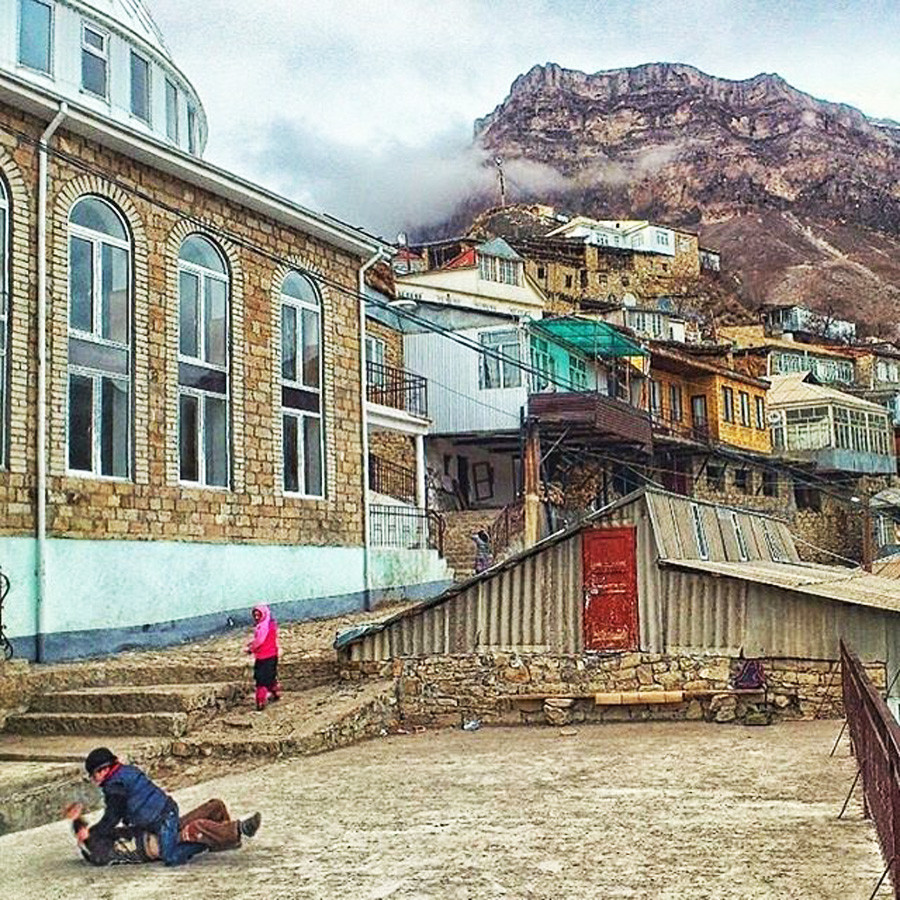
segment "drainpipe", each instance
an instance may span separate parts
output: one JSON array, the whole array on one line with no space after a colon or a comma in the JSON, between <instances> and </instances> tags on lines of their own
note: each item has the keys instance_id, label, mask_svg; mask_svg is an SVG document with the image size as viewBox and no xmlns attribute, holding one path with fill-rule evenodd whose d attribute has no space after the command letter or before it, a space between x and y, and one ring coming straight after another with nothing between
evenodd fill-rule
<instances>
[{"instance_id":1,"label":"drainpipe","mask_svg":"<svg viewBox=\"0 0 900 900\"><path fill-rule=\"evenodd\" d=\"M379 250L359 268L358 284L360 329L360 381L361 413L362 483L363 492L362 517L364 544L363 575L364 589L364 607L366 611L370 610L370 547L369 524L369 450L367 404L366 338L365 272L384 257L383 250Z\"/></svg>"},{"instance_id":2,"label":"drainpipe","mask_svg":"<svg viewBox=\"0 0 900 900\"><path fill-rule=\"evenodd\" d=\"M45 647L46 550L47 438L47 346L47 253L46 249L48 176L47 167L47 144L67 114L67 103L61 102L57 113L40 138L38 149L39 178L38 186L37 233L37 422L36 449L36 492L37 514L36 530L37 548L36 571L36 661L43 662L45 658Z\"/></svg>"}]
</instances>

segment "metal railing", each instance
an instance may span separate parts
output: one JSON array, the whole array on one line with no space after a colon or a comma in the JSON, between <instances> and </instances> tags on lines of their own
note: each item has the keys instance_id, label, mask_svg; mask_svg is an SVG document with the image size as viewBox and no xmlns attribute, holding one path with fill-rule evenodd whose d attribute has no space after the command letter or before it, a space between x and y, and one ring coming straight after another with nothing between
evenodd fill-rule
<instances>
[{"instance_id":1,"label":"metal railing","mask_svg":"<svg viewBox=\"0 0 900 900\"><path fill-rule=\"evenodd\" d=\"M415 505L417 501L417 482L415 470L410 469L373 454L369 454L369 489L378 493Z\"/></svg>"},{"instance_id":2,"label":"metal railing","mask_svg":"<svg viewBox=\"0 0 900 900\"><path fill-rule=\"evenodd\" d=\"M690 417L687 413L681 418L676 419L659 411L650 411L652 431L657 434L666 434L681 437L700 442L709 442L711 437L710 426L708 422L692 422Z\"/></svg>"},{"instance_id":3,"label":"metal railing","mask_svg":"<svg viewBox=\"0 0 900 900\"><path fill-rule=\"evenodd\" d=\"M411 373L403 369L368 360L366 364L367 398L370 402L407 412L417 416L426 417L428 412L427 399L427 378Z\"/></svg>"},{"instance_id":4,"label":"metal railing","mask_svg":"<svg viewBox=\"0 0 900 900\"><path fill-rule=\"evenodd\" d=\"M13 655L13 647L5 633L5 627L3 623L3 605L10 588L10 582L8 577L0 569L0 654L5 659L10 659Z\"/></svg>"},{"instance_id":5,"label":"metal railing","mask_svg":"<svg viewBox=\"0 0 900 900\"><path fill-rule=\"evenodd\" d=\"M369 529L370 545L374 547L397 549L434 549L443 556L444 534L444 520L435 511L399 506L371 504L369 508Z\"/></svg>"},{"instance_id":6,"label":"metal railing","mask_svg":"<svg viewBox=\"0 0 900 900\"><path fill-rule=\"evenodd\" d=\"M841 662L843 706L851 737L852 747L863 782L865 814L873 819L887 870L890 875L895 900L900 900L900 764L900 728L880 694L867 675L857 655L841 641Z\"/></svg>"},{"instance_id":7,"label":"metal railing","mask_svg":"<svg viewBox=\"0 0 900 900\"><path fill-rule=\"evenodd\" d=\"M520 537L524 532L524 499L519 499L505 506L487 529L489 537L491 553L494 561L500 559L516 538Z\"/></svg>"}]
</instances>

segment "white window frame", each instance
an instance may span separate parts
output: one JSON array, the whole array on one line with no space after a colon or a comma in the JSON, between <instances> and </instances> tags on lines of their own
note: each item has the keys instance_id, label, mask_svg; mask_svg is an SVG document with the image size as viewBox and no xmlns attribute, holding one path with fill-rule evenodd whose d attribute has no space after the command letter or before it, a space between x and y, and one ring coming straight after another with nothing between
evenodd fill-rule
<instances>
[{"instance_id":1,"label":"white window frame","mask_svg":"<svg viewBox=\"0 0 900 900\"><path fill-rule=\"evenodd\" d=\"M381 367L385 366L386 341L381 338L368 333L366 336L366 361ZM373 377L368 379L367 383L377 387L384 387L386 381L384 371L374 370Z\"/></svg>"},{"instance_id":2,"label":"white window frame","mask_svg":"<svg viewBox=\"0 0 900 900\"><path fill-rule=\"evenodd\" d=\"M745 562L749 560L749 554L748 547L737 513L733 511L730 514L731 522L733 527L740 560Z\"/></svg>"},{"instance_id":3,"label":"white window frame","mask_svg":"<svg viewBox=\"0 0 900 900\"><path fill-rule=\"evenodd\" d=\"M179 108L179 97L180 93L177 83L166 77L165 82L166 132L168 139L177 145L179 144L180 131ZM170 122L174 122L174 134L170 129ZM173 105L170 107L170 98L174 95Z\"/></svg>"},{"instance_id":4,"label":"white window frame","mask_svg":"<svg viewBox=\"0 0 900 900\"><path fill-rule=\"evenodd\" d=\"M198 145L197 134L197 124L198 120L197 111L193 104L188 101L187 108L187 118L186 123L187 127L188 149L189 153L196 154Z\"/></svg>"},{"instance_id":5,"label":"white window frame","mask_svg":"<svg viewBox=\"0 0 900 900\"><path fill-rule=\"evenodd\" d=\"M750 406L750 396L748 392L744 391L739 391L739 400L741 419L741 425L748 428L752 426Z\"/></svg>"},{"instance_id":6,"label":"white window frame","mask_svg":"<svg viewBox=\"0 0 900 900\"><path fill-rule=\"evenodd\" d=\"M81 48L82 56L78 58L80 62L85 52L103 61L104 65L104 94L98 94L84 85L84 72L80 70L80 88L82 92L107 101L110 99L110 84L109 33L88 20L81 20ZM85 37L86 30L102 38L103 46L102 50L90 44Z\"/></svg>"},{"instance_id":7,"label":"white window frame","mask_svg":"<svg viewBox=\"0 0 900 900\"><path fill-rule=\"evenodd\" d=\"M149 59L134 49L130 49L129 56L129 107L131 116L148 125L152 125L152 106L153 92L152 88L153 76L153 67ZM146 67L146 81L145 90L146 116L140 115L134 108L134 85L133 81L134 73L133 63L135 59L140 60Z\"/></svg>"},{"instance_id":8,"label":"white window frame","mask_svg":"<svg viewBox=\"0 0 900 900\"><path fill-rule=\"evenodd\" d=\"M324 408L324 340L322 296L315 279L310 273L296 272L309 281L319 297L319 303L315 304L280 292L278 372L280 386L318 394L319 412L315 412L288 407L280 403L282 444L280 449L282 474L282 485L285 495L294 498L320 500L328 497ZM303 342L302 311L312 311L318 316L318 386L307 385L303 380L302 350ZM305 436L304 421L308 418L319 420L319 453L321 476L321 493L309 493L306 489L305 448ZM283 337L281 312L285 305L295 309L298 326L295 330L295 355L299 380L284 378L282 369ZM297 448L298 470L297 475L298 491L287 490L284 451L284 417L297 419ZM379 338L367 335L367 354L369 337L384 344Z\"/></svg>"},{"instance_id":9,"label":"white window frame","mask_svg":"<svg viewBox=\"0 0 900 900\"><path fill-rule=\"evenodd\" d=\"M40 0L32 0L30 1L48 8L50 15L48 37L48 66L46 70L29 65L21 60L21 48L23 21L22 8L24 0L18 0L18 20L16 54L16 62L18 66L29 71L52 78L54 74L55 14L55 4Z\"/></svg>"},{"instance_id":10,"label":"white window frame","mask_svg":"<svg viewBox=\"0 0 900 900\"><path fill-rule=\"evenodd\" d=\"M772 561L779 562L790 562L781 542L780 536L772 533L770 521L763 521L763 529L767 546Z\"/></svg>"},{"instance_id":11,"label":"white window frame","mask_svg":"<svg viewBox=\"0 0 900 900\"><path fill-rule=\"evenodd\" d=\"M480 332L479 337L479 343L488 353L480 352L477 358L480 390L490 390L519 388L523 385L522 358L522 350L519 332L514 328ZM495 385L487 383L486 372L486 366L489 359L497 363L500 383ZM515 373L508 385L505 373L507 364L504 360L509 360L511 367ZM504 354L503 347L516 347L516 356L512 357ZM495 344L491 340L493 336L507 336L512 336L509 340L499 341Z\"/></svg>"},{"instance_id":12,"label":"white window frame","mask_svg":"<svg viewBox=\"0 0 900 900\"><path fill-rule=\"evenodd\" d=\"M3 226L0 230L0 257L5 263L0 269L0 469L5 469L8 463L9 383L9 317L10 295L9 286L11 282L10 275L9 237L10 227L10 205L5 183L0 177L0 209Z\"/></svg>"},{"instance_id":13,"label":"white window frame","mask_svg":"<svg viewBox=\"0 0 900 900\"><path fill-rule=\"evenodd\" d=\"M133 251L131 239L123 240L69 221L67 243L67 274L70 282L67 291L67 334L71 338L127 352L127 374L88 366L67 364L66 377L66 471L70 476L125 482L132 481L134 465L133 438L134 429L133 397L134 387L132 343L133 339L134 294L133 283ZM128 416L127 425L127 471L125 475L108 475L101 472L101 453L102 397L100 388L103 377L127 385ZM125 251L127 264L126 340L122 342L102 336L102 249L104 244ZM73 374L92 378L92 461L90 470L74 469L69 465L70 449L69 423L71 396L70 378ZM71 240L74 236L90 244L92 273L91 317L92 328L89 332L71 325ZM82 195L71 205L69 216L78 204L85 200L93 200L109 208L119 220L128 235L129 228L120 211L106 198L95 195Z\"/></svg>"},{"instance_id":14,"label":"white window frame","mask_svg":"<svg viewBox=\"0 0 900 900\"><path fill-rule=\"evenodd\" d=\"M132 480L133 456L133 394L132 379L130 375L122 375L82 366L72 365L67 367L65 420L66 424L66 471L68 476L126 483ZM101 473L102 456L102 384L103 378L126 386L126 398L129 412L127 422L126 444L128 449L127 456L127 465L128 471L126 475L110 475ZM69 462L69 430L71 407L71 387L70 382L73 375L92 379L92 402L91 417L92 427L91 470L73 469Z\"/></svg>"},{"instance_id":15,"label":"white window frame","mask_svg":"<svg viewBox=\"0 0 900 900\"><path fill-rule=\"evenodd\" d=\"M699 559L704 560L709 560L709 547L701 512L699 505L695 503L690 504L692 519L692 523Z\"/></svg>"},{"instance_id":16,"label":"white window frame","mask_svg":"<svg viewBox=\"0 0 900 900\"><path fill-rule=\"evenodd\" d=\"M231 489L232 471L232 443L231 334L232 295L230 274L226 259L220 247L203 233L194 233L184 238L198 237L208 242L219 256L225 269L224 274L178 257L177 270L179 327L178 332L178 363L197 366L222 373L225 377L225 392L207 391L178 382L178 422L177 453L179 465L179 481L181 485L212 490L227 491ZM206 426L204 401L206 397L223 400L225 404L226 429L225 440L225 461L226 481L224 485L208 483L208 461L206 457L204 443ZM208 361L205 357L207 343L206 338L206 278L225 284L225 364ZM181 478L181 396L194 396L199 398L197 424L197 435L198 481L192 481ZM180 323L181 307L181 272L186 272L198 278L197 316L198 352L202 355L194 357L182 352Z\"/></svg>"}]
</instances>

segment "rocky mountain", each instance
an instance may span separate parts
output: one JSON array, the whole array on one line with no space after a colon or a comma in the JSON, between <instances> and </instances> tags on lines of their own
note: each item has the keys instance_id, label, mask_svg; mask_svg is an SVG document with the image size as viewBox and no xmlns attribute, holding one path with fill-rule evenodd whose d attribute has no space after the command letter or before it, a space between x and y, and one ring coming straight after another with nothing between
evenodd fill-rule
<instances>
[{"instance_id":1,"label":"rocky mountain","mask_svg":"<svg viewBox=\"0 0 900 900\"><path fill-rule=\"evenodd\" d=\"M555 186L509 183L516 200L541 200L572 212L605 217L647 218L700 231L701 243L721 250L728 275L734 278L743 301L751 308L762 302L796 302L839 311L882 331L900 321L900 130L894 122L873 120L850 106L819 100L792 87L777 75L762 74L740 82L716 78L685 64L656 64L589 74L547 63L517 78L504 102L475 125L475 140L492 156L540 164L563 176L547 180Z\"/></svg>"}]
</instances>

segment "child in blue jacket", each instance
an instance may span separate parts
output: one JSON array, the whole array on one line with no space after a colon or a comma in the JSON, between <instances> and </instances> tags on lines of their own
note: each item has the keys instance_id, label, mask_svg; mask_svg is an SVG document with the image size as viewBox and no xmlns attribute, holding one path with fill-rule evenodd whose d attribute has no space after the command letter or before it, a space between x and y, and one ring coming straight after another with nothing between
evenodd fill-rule
<instances>
[{"instance_id":1,"label":"child in blue jacket","mask_svg":"<svg viewBox=\"0 0 900 900\"><path fill-rule=\"evenodd\" d=\"M119 823L155 834L158 839L160 855L166 866L181 865L206 849L203 844L182 842L179 836L179 813L177 803L137 767L122 764L108 748L102 747L91 751L85 759L85 768L92 781L99 786L104 796L105 806L104 815L89 831L89 835L104 838L112 837Z\"/></svg>"}]
</instances>

